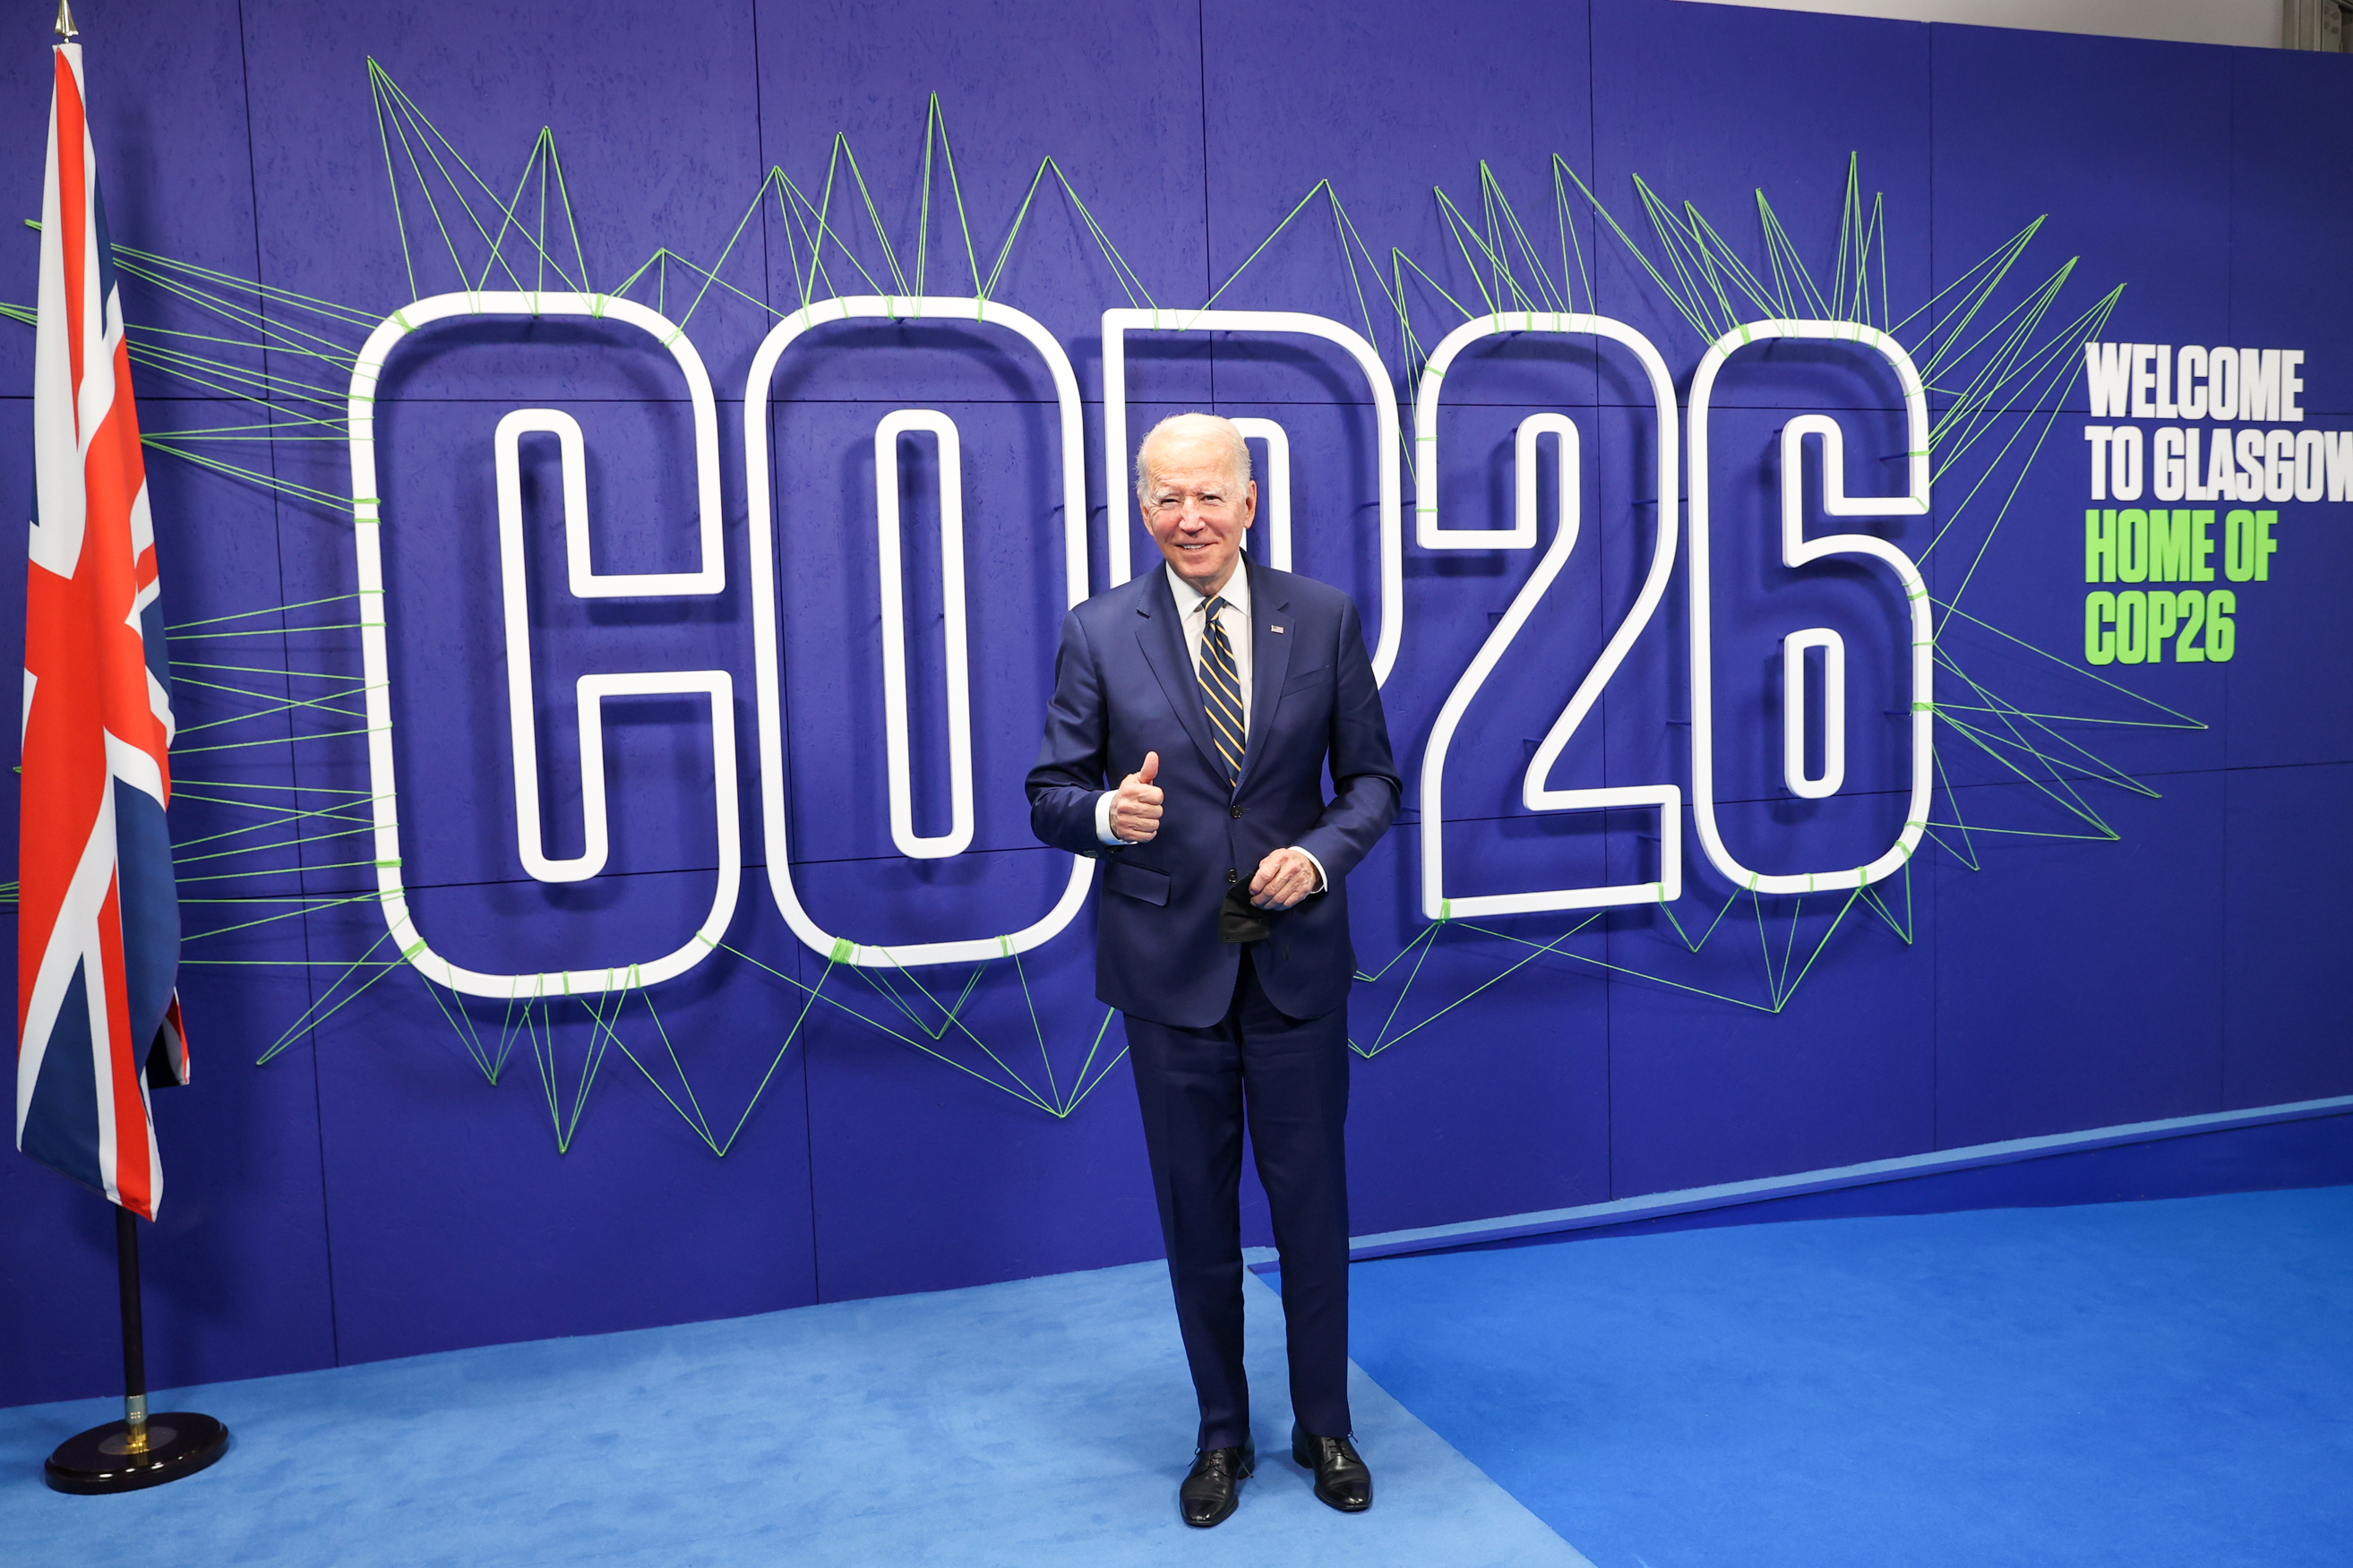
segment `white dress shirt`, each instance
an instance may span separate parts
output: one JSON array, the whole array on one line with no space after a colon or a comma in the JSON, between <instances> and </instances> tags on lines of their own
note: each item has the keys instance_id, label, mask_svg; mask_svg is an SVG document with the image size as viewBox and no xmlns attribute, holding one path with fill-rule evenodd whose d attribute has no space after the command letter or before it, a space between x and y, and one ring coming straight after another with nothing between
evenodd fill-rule
<instances>
[{"instance_id":1,"label":"white dress shirt","mask_svg":"<svg viewBox=\"0 0 2353 1568\"><path fill-rule=\"evenodd\" d=\"M1225 633L1234 661L1242 702L1245 734L1249 728L1252 697L1252 651L1251 605L1248 569L1238 560L1235 570L1217 597L1222 601L1219 623ZM1173 565L1163 564L1176 605L1189 660L1198 675L1211 595L1204 595L1175 572ZM1095 816L1098 839L1107 847L1129 844L1116 836L1111 823L1117 791L1112 789L1098 795ZM1298 849L1315 867L1317 893L1328 887L1328 879L1321 861L1308 850Z\"/></svg>"}]
</instances>

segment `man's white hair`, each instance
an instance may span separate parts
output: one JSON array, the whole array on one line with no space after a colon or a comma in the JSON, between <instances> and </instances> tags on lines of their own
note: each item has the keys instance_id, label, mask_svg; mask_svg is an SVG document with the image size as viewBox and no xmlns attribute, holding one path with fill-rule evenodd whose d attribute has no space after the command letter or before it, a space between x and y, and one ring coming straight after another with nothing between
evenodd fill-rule
<instances>
[{"instance_id":1,"label":"man's white hair","mask_svg":"<svg viewBox=\"0 0 2353 1568\"><path fill-rule=\"evenodd\" d=\"M1172 415L1159 421L1145 436L1137 449L1134 461L1134 479L1139 505L1147 502L1154 478L1145 458L1155 441L1166 436L1208 436L1221 438L1229 445L1230 471L1235 477L1237 492L1247 487L1254 476L1250 451L1240 429L1229 419L1198 411Z\"/></svg>"}]
</instances>

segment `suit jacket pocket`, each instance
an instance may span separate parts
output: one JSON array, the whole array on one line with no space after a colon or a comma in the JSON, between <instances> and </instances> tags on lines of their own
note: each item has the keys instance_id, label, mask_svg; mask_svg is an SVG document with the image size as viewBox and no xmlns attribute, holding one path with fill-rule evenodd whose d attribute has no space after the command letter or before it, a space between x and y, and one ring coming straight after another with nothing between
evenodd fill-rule
<instances>
[{"instance_id":1,"label":"suit jacket pocket","mask_svg":"<svg viewBox=\"0 0 2353 1568\"><path fill-rule=\"evenodd\" d=\"M1333 678L1333 667L1325 665L1309 670L1295 672L1290 676L1282 689L1285 696L1331 684Z\"/></svg>"},{"instance_id":2,"label":"suit jacket pocket","mask_svg":"<svg viewBox=\"0 0 2353 1568\"><path fill-rule=\"evenodd\" d=\"M1166 874L1122 859L1113 858L1107 864L1104 884L1110 890L1153 905L1165 907L1168 900L1170 882Z\"/></svg>"}]
</instances>

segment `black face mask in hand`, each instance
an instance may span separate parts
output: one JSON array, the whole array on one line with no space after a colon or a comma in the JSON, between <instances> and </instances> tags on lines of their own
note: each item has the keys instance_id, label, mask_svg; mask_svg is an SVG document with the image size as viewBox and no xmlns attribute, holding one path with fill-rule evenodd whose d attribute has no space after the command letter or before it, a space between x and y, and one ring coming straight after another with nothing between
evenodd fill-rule
<instances>
[{"instance_id":1,"label":"black face mask in hand","mask_svg":"<svg viewBox=\"0 0 2353 1568\"><path fill-rule=\"evenodd\" d=\"M1245 884L1230 889L1219 909L1220 941L1230 945L1261 942L1271 937L1276 911L1260 908L1252 903L1249 887Z\"/></svg>"}]
</instances>

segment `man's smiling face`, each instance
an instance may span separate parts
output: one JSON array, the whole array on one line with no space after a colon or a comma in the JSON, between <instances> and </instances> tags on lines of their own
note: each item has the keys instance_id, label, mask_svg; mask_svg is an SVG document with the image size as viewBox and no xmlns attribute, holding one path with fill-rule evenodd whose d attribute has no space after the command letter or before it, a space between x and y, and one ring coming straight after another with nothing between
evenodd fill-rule
<instances>
[{"instance_id":1,"label":"man's smiling face","mask_svg":"<svg viewBox=\"0 0 2353 1568\"><path fill-rule=\"evenodd\" d=\"M1141 498L1145 525L1174 570L1197 590L1208 595L1220 593L1237 566L1244 532L1254 520L1258 496L1254 482L1244 479L1237 445L1223 420L1178 420L1155 433L1143 449L1143 466L1150 480Z\"/></svg>"}]
</instances>

